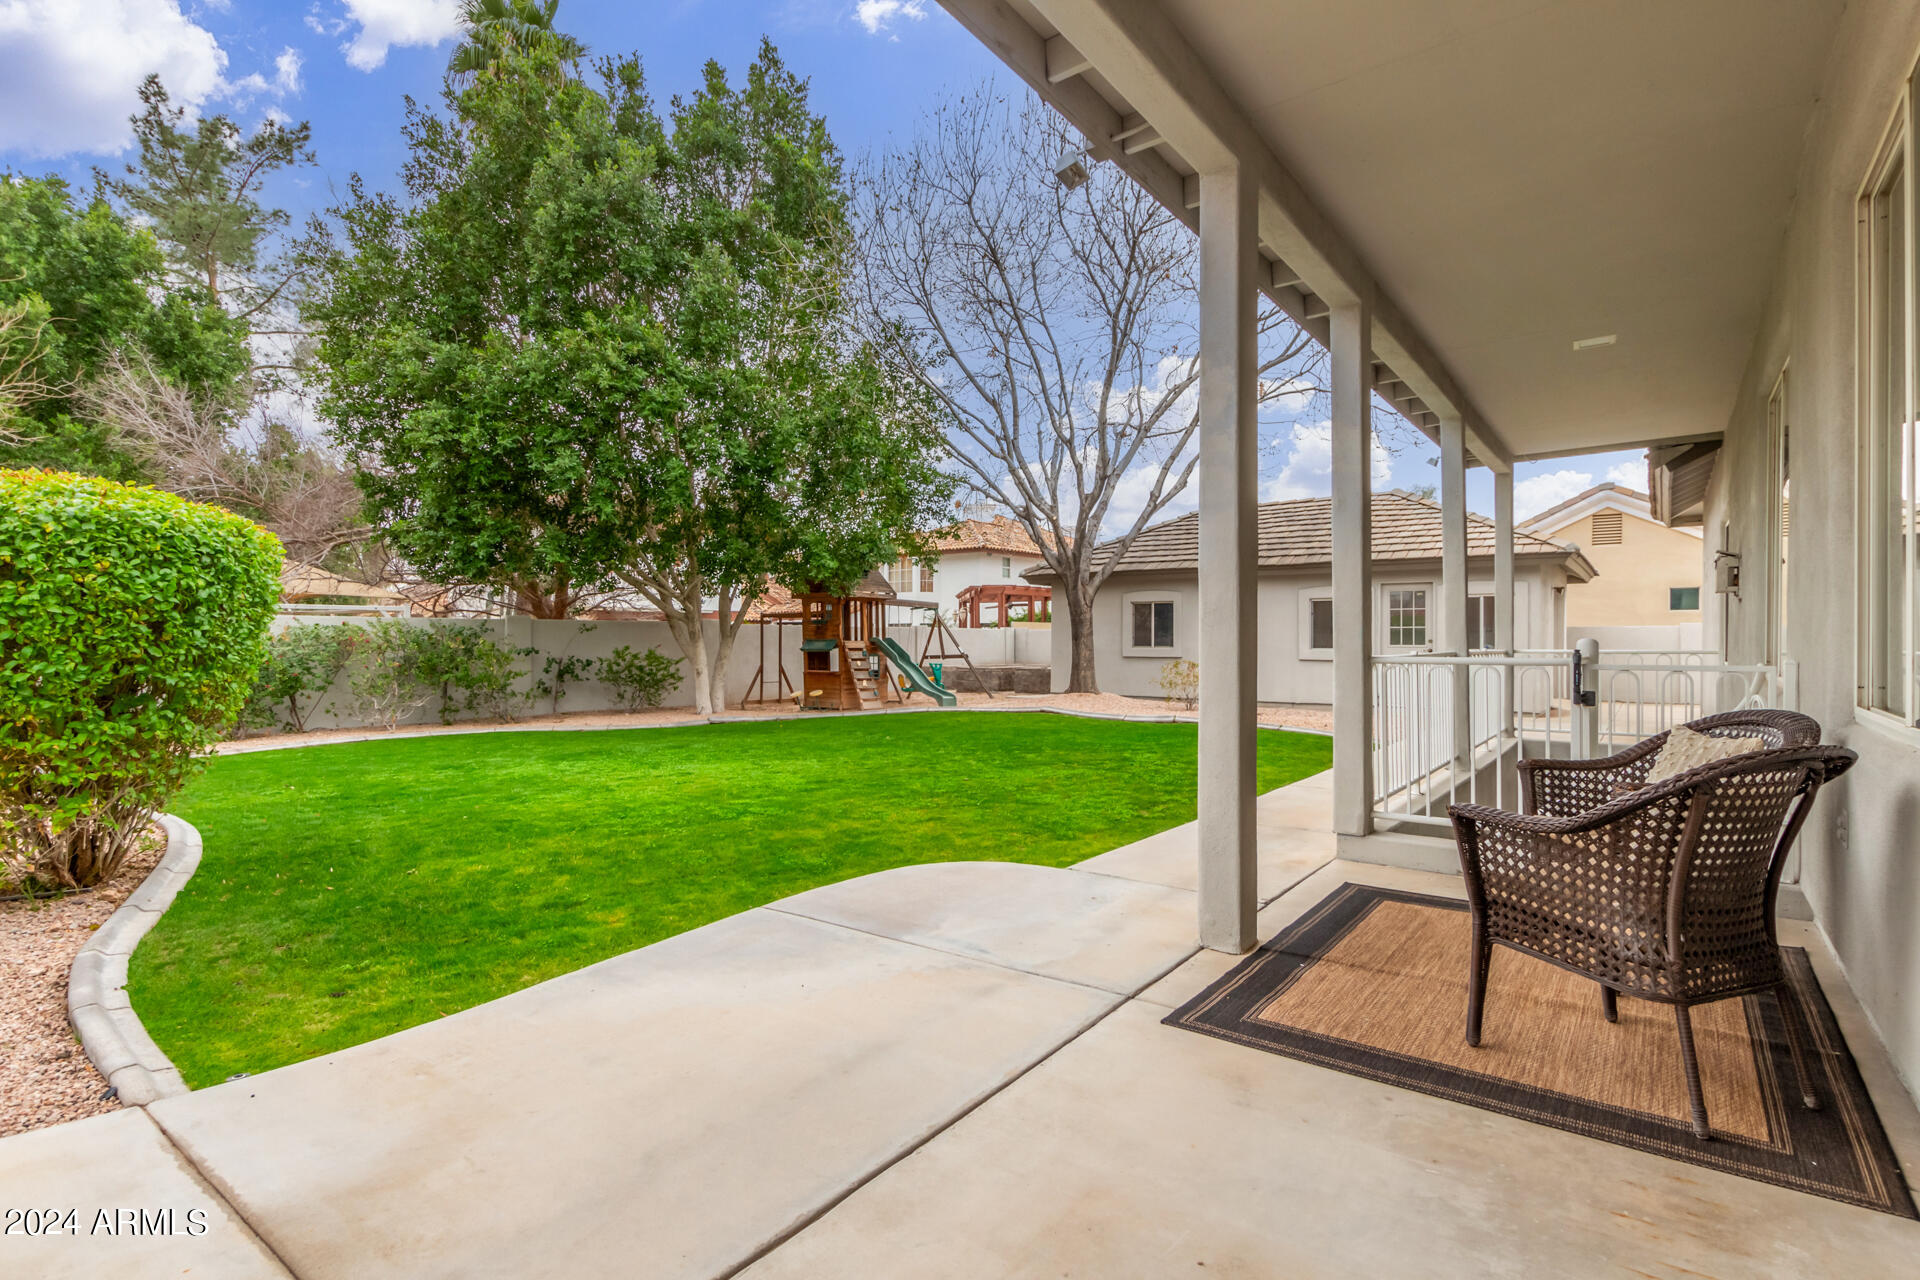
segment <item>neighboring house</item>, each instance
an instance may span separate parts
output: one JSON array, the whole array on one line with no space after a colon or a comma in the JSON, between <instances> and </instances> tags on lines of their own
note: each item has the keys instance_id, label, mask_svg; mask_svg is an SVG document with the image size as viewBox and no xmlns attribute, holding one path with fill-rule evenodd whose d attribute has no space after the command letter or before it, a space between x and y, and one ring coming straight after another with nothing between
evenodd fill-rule
<instances>
[{"instance_id":1,"label":"neighboring house","mask_svg":"<svg viewBox=\"0 0 1920 1280\"><path fill-rule=\"evenodd\" d=\"M935 543L937 562L931 566L902 557L884 569L887 580L900 596L935 602L944 616L954 619L960 592L973 585L1021 585L1025 571L1045 564L1040 549L1022 525L1005 515L987 519L963 519L939 534ZM903 610L891 610L889 621L905 623L914 620Z\"/></svg>"},{"instance_id":2,"label":"neighboring house","mask_svg":"<svg viewBox=\"0 0 1920 1280\"><path fill-rule=\"evenodd\" d=\"M1648 495L1608 482L1589 489L1517 525L1518 531L1578 548L1594 567L1597 577L1568 591L1566 606L1567 643L1590 636L1605 650L1697 650L1704 644L1701 609L1704 568L1702 538L1696 530L1669 527L1653 518Z\"/></svg>"},{"instance_id":3,"label":"neighboring house","mask_svg":"<svg viewBox=\"0 0 1920 1280\"><path fill-rule=\"evenodd\" d=\"M1259 508L1258 699L1267 702L1331 704L1333 651L1331 499L1323 498L1262 504ZM1095 598L1095 673L1103 692L1159 697L1161 669L1172 658L1198 659L1198 515L1190 514L1142 530ZM1436 647L1440 634L1442 523L1440 504L1396 490L1373 495L1374 652L1419 652ZM1515 647L1561 648L1565 588L1592 579L1595 569L1579 550L1515 532ZM1470 514L1468 534L1470 587L1469 647L1492 647L1494 525L1484 518ZM1055 688L1063 688L1071 665L1070 630L1063 622L1052 629ZM1036 584L1059 585L1044 565L1027 575Z\"/></svg>"}]
</instances>

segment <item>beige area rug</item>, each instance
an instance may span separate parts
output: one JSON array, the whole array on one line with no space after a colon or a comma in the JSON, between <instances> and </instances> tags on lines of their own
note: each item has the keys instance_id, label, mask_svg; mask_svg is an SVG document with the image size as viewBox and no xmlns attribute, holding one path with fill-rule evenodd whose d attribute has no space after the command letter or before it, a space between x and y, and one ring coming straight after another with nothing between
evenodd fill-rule
<instances>
[{"instance_id":1,"label":"beige area rug","mask_svg":"<svg viewBox=\"0 0 1920 1280\"><path fill-rule=\"evenodd\" d=\"M1803 950L1782 948L1787 970L1812 1025L1815 1075L1824 1108L1808 1112L1799 1101L1778 1006L1770 994L1732 999L1694 1008L1693 1021L1713 1139L1694 1139L1671 1007L1620 997L1618 1023L1606 1023L1595 983L1507 948L1494 947L1480 1048L1464 1041L1469 929L1465 903L1348 883L1167 1019L1169 1024L1324 1066L1615 1143L1907 1217L1917 1215L1879 1121Z\"/></svg>"}]
</instances>

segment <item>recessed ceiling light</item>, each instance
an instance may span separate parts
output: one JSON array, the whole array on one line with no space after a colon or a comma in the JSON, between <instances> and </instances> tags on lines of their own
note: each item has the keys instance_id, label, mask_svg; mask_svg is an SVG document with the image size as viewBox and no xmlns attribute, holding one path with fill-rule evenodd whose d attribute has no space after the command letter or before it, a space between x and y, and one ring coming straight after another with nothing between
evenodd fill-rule
<instances>
[{"instance_id":1,"label":"recessed ceiling light","mask_svg":"<svg viewBox=\"0 0 1920 1280\"><path fill-rule=\"evenodd\" d=\"M1579 339L1572 343L1572 348L1577 351L1614 345L1618 339L1617 333Z\"/></svg>"}]
</instances>

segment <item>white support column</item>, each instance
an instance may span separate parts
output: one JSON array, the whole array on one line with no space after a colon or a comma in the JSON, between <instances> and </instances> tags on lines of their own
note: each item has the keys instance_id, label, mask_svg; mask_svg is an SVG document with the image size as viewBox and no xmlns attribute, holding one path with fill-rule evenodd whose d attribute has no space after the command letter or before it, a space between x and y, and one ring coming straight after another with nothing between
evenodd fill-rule
<instances>
[{"instance_id":1,"label":"white support column","mask_svg":"<svg viewBox=\"0 0 1920 1280\"><path fill-rule=\"evenodd\" d=\"M1238 169L1200 175L1200 280L1201 356L1199 490L1200 544L1198 874L1199 938L1204 947L1235 954L1247 951L1257 942L1256 781L1257 566L1256 271L1258 264L1256 191Z\"/></svg>"},{"instance_id":2,"label":"white support column","mask_svg":"<svg viewBox=\"0 0 1920 1280\"><path fill-rule=\"evenodd\" d=\"M1511 658L1515 651L1514 530L1513 508L1514 478L1512 470L1494 472L1495 542L1494 591L1495 628L1494 649ZM1509 733L1516 731L1513 668L1507 668L1502 683L1502 731Z\"/></svg>"},{"instance_id":3,"label":"white support column","mask_svg":"<svg viewBox=\"0 0 1920 1280\"><path fill-rule=\"evenodd\" d=\"M1446 417L1440 422L1443 550L1442 564L1441 649L1459 658L1468 653L1468 611L1470 595L1468 569L1465 440L1464 425L1458 417ZM1457 781L1462 781L1457 770L1470 767L1472 750L1470 669L1463 665L1454 668L1451 684L1451 743Z\"/></svg>"},{"instance_id":4,"label":"white support column","mask_svg":"<svg viewBox=\"0 0 1920 1280\"><path fill-rule=\"evenodd\" d=\"M1334 829L1341 835L1364 836L1370 833L1373 802L1373 741L1371 507L1372 432L1371 427L1371 304L1366 299L1334 307L1329 318L1331 360L1332 498L1334 641Z\"/></svg>"}]
</instances>

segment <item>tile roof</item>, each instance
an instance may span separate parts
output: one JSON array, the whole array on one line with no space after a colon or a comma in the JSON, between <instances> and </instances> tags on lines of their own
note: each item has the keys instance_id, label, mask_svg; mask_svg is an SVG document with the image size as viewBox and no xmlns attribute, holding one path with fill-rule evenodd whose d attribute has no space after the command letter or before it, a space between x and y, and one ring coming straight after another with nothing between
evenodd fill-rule
<instances>
[{"instance_id":1,"label":"tile roof","mask_svg":"<svg viewBox=\"0 0 1920 1280\"><path fill-rule=\"evenodd\" d=\"M1331 564L1331 497L1261 504L1258 509L1258 564L1264 568ZM1443 551L1443 529L1439 503L1396 490L1373 494L1372 553L1375 561L1439 560ZM1141 530L1114 571L1119 572L1197 571L1199 515L1192 513ZM1565 559L1577 577L1592 577L1593 568L1577 550L1516 530L1515 556ZM1468 556L1492 558L1495 550L1495 527L1491 519L1468 513ZM1102 564L1114 545L1110 542L1095 549L1095 565ZM1028 571L1034 581L1044 581L1054 576L1044 566Z\"/></svg>"},{"instance_id":2,"label":"tile roof","mask_svg":"<svg viewBox=\"0 0 1920 1280\"><path fill-rule=\"evenodd\" d=\"M934 549L941 553L982 551L1035 556L1042 555L1041 549L1022 524L1006 516L995 516L990 520L964 519L935 534Z\"/></svg>"}]
</instances>

